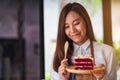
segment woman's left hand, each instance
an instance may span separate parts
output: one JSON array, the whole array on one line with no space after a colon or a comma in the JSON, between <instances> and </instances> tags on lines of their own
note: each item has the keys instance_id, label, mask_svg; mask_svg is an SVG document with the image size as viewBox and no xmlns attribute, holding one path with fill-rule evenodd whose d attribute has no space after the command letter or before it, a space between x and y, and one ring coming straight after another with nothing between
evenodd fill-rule
<instances>
[{"instance_id":1,"label":"woman's left hand","mask_svg":"<svg viewBox=\"0 0 120 80\"><path fill-rule=\"evenodd\" d=\"M98 73L93 73L93 74L95 78L100 80L104 77L105 73L105 71L102 71Z\"/></svg>"}]
</instances>

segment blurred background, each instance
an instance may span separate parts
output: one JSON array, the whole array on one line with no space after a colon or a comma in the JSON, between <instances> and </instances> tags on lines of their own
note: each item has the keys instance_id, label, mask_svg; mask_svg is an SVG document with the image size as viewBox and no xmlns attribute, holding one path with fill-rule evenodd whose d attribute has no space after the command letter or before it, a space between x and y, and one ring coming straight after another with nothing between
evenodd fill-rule
<instances>
[{"instance_id":1,"label":"blurred background","mask_svg":"<svg viewBox=\"0 0 120 80\"><path fill-rule=\"evenodd\" d=\"M0 80L39 80L40 78L40 69L39 50L39 0L0 0Z\"/></svg>"},{"instance_id":2,"label":"blurred background","mask_svg":"<svg viewBox=\"0 0 120 80\"><path fill-rule=\"evenodd\" d=\"M91 19L95 36L98 42L103 43L109 44L109 45L113 46L113 47L115 51L117 62L117 80L120 80L120 35L119 37L120 33L120 9L119 11L120 5L120 0L44 0L44 25L45 49L45 78L46 80L50 80L50 73L52 69L52 65L53 57L55 49L55 47L57 36L59 14L62 8L66 3L71 2L77 2L82 4L87 10Z\"/></svg>"}]
</instances>

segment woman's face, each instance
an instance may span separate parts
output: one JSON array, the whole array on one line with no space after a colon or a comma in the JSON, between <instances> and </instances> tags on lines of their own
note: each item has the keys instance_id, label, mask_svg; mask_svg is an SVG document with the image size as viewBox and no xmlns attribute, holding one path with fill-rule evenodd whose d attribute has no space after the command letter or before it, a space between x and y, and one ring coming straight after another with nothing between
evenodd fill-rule
<instances>
[{"instance_id":1,"label":"woman's face","mask_svg":"<svg viewBox=\"0 0 120 80\"><path fill-rule=\"evenodd\" d=\"M75 43L79 45L83 44L87 39L86 30L86 25L84 19L81 17L83 16L81 16L75 12L73 11L71 11L67 14L65 22L65 34Z\"/></svg>"}]
</instances>

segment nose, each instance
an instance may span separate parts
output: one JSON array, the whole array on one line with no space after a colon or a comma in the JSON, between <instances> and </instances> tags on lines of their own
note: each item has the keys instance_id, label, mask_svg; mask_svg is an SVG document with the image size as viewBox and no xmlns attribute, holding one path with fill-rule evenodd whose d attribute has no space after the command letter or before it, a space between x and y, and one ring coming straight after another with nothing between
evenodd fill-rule
<instances>
[{"instance_id":1,"label":"nose","mask_svg":"<svg viewBox=\"0 0 120 80\"><path fill-rule=\"evenodd\" d=\"M71 32L75 32L76 30L77 29L73 26L71 26L70 31Z\"/></svg>"}]
</instances>

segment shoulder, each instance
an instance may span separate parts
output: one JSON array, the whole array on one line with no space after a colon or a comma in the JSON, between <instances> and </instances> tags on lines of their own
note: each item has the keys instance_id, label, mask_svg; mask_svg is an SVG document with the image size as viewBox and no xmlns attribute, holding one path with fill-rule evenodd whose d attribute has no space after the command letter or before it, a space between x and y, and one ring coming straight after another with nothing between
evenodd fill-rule
<instances>
[{"instance_id":1,"label":"shoulder","mask_svg":"<svg viewBox=\"0 0 120 80\"><path fill-rule=\"evenodd\" d=\"M112 47L112 46L102 43L97 42L93 42L94 49L95 53L99 53L99 57L101 55L102 57L103 55L105 59L106 58L108 60L111 58L113 58L115 54L113 53L115 53ZM108 58L108 56L109 56L109 57Z\"/></svg>"},{"instance_id":2,"label":"shoulder","mask_svg":"<svg viewBox=\"0 0 120 80\"><path fill-rule=\"evenodd\" d=\"M93 44L94 47L97 48L98 48L102 50L109 51L113 50L112 46L102 43L101 43L94 41Z\"/></svg>"},{"instance_id":3,"label":"shoulder","mask_svg":"<svg viewBox=\"0 0 120 80\"><path fill-rule=\"evenodd\" d=\"M93 42L94 49L95 51L103 54L104 55L106 55L106 57L109 56L113 56L114 55L114 51L112 47L112 46L102 43L97 42Z\"/></svg>"}]
</instances>

